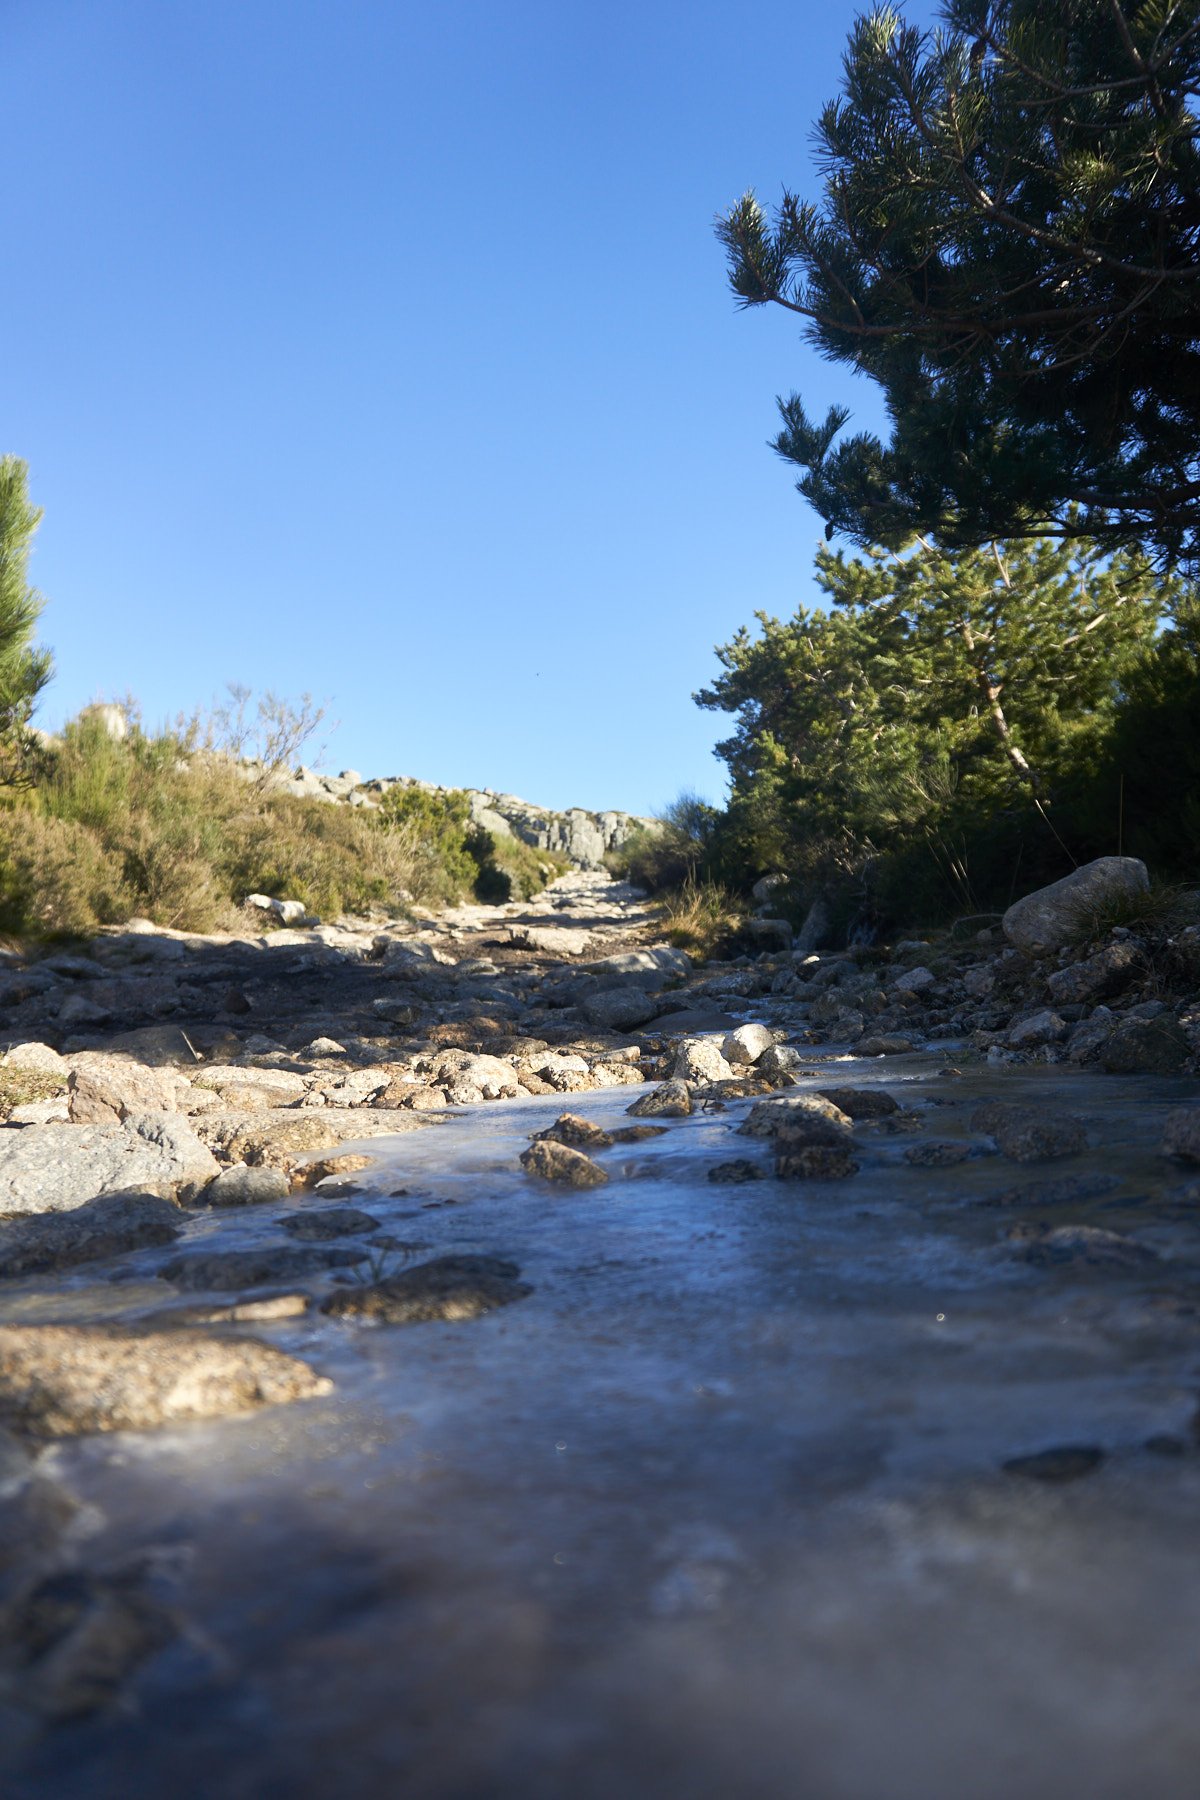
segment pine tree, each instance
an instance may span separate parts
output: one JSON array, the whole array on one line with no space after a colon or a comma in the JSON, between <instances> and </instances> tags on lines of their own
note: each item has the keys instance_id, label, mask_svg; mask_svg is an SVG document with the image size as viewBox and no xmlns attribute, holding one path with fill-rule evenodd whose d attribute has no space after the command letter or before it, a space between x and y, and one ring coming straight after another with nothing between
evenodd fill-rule
<instances>
[{"instance_id":1,"label":"pine tree","mask_svg":"<svg viewBox=\"0 0 1200 1800\"><path fill-rule=\"evenodd\" d=\"M859 867L871 855L923 848L962 902L981 902L993 881L984 868L972 875L968 847L996 837L984 860L1003 866L1003 844L1016 832L1055 875L1071 868L1074 828L1059 804L1098 755L1128 677L1148 652L1158 623L1186 590L1163 579L1136 552L1107 557L1093 545L1041 539L955 553L921 540L899 555L875 549L863 558L820 548L815 576L830 609L800 609L787 623L758 614L759 635L744 629L717 653L724 671L697 703L737 715L736 732L717 748L731 773L730 830L750 863L819 871L822 878Z\"/></svg>"},{"instance_id":2,"label":"pine tree","mask_svg":"<svg viewBox=\"0 0 1200 1800\"><path fill-rule=\"evenodd\" d=\"M796 395L779 402L783 424L774 447L805 472L797 484L828 524L860 544L897 545L918 531L950 545L984 544L994 537L1083 535L1107 547L1144 543L1167 561L1200 564L1200 20L1193 0L945 0L945 31L920 33L889 7L859 21L849 39L842 96L825 108L815 130L825 198L816 206L786 192L772 222L750 194L717 223L729 255L731 286L743 306L776 303L807 320L807 336L825 356L868 374L881 385L893 426L889 442L864 432L837 441L850 412L839 405L818 425Z\"/></svg>"},{"instance_id":3,"label":"pine tree","mask_svg":"<svg viewBox=\"0 0 1200 1800\"><path fill-rule=\"evenodd\" d=\"M20 762L29 719L36 697L49 679L53 665L48 651L33 647L33 634L44 602L28 581L28 564L32 539L42 513L29 503L26 464L14 455L0 458L0 779L10 779Z\"/></svg>"}]
</instances>

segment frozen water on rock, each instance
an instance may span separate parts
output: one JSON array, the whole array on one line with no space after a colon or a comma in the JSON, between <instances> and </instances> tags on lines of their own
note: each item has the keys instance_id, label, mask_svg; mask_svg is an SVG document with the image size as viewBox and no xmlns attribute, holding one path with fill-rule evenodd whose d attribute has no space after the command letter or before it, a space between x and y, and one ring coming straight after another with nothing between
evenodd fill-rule
<instances>
[{"instance_id":1,"label":"frozen water on rock","mask_svg":"<svg viewBox=\"0 0 1200 1800\"><path fill-rule=\"evenodd\" d=\"M918 1800L1194 1799L1200 1746L1195 1690L1200 1454L1190 1446L1200 1368L1200 1236L1191 1208L1148 1209L1144 1197L1181 1178L1157 1153L1167 1109L1188 1097L1180 1080L1125 1084L1042 1068L1005 1074L1005 1097L1085 1117L1091 1149L1041 1169L986 1155L953 1167L911 1168L902 1154L920 1135L987 1146L968 1119L997 1086L994 1073L942 1080L917 1057L827 1066L800 1088L881 1086L920 1116L917 1134L861 1119L854 1132L862 1173L843 1182L776 1182L767 1144L736 1134L751 1102L670 1121L663 1136L595 1151L611 1180L591 1191L551 1190L521 1172L519 1154L565 1108L562 1096L480 1105L423 1132L372 1140L357 1202L381 1222L395 1270L459 1251L511 1259L533 1293L477 1320L370 1329L309 1313L252 1329L335 1380L329 1397L232 1421L71 1443L50 1453L56 1473L94 1510L97 1555L174 1554L172 1602L188 1625L173 1649L146 1662L129 1705L48 1733L14 1714L0 1756L0 1790L27 1800L96 1800L94 1796L449 1800ZM1033 1268L1001 1235L1015 1221L1099 1225L1149 1241L1164 1260L1147 1269ZM0 1298L3 1321L60 1318L97 1300L85 1270L50 1298L16 1282ZM279 1220L328 1200L301 1195L222 1219L221 1248L288 1242ZM152 1275L169 1251L127 1257L105 1303L114 1319L175 1299ZM1069 1444L1107 1452L1087 1478L1059 1485L1004 1470L1005 1462ZM609 1130L627 1124L628 1090L572 1095L569 1108ZM706 1170L737 1155L764 1158L766 1180L714 1185ZM1061 1184L1044 1205L1001 1197L1043 1179ZM212 1214L191 1216L184 1250L204 1249ZM1062 1178L1104 1170L1073 1202ZM1167 1433L1186 1446L1172 1458L1144 1448Z\"/></svg>"}]
</instances>

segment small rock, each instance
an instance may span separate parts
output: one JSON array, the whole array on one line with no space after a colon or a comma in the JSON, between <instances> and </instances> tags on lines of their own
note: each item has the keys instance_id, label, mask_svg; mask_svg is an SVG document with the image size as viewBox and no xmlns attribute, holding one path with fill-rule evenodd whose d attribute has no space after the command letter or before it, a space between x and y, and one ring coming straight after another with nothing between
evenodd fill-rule
<instances>
[{"instance_id":1,"label":"small rock","mask_svg":"<svg viewBox=\"0 0 1200 1800\"><path fill-rule=\"evenodd\" d=\"M937 984L937 976L927 968L918 966L895 978L891 984L895 992L907 994L920 994Z\"/></svg>"},{"instance_id":2,"label":"small rock","mask_svg":"<svg viewBox=\"0 0 1200 1800\"><path fill-rule=\"evenodd\" d=\"M781 1138L776 1141L780 1147L776 1157L775 1172L777 1177L786 1180L820 1180L843 1179L858 1172L859 1165L845 1148L828 1145L807 1145L794 1149Z\"/></svg>"},{"instance_id":3,"label":"small rock","mask_svg":"<svg viewBox=\"0 0 1200 1800\"><path fill-rule=\"evenodd\" d=\"M518 1280L519 1266L503 1258L461 1254L434 1259L368 1286L343 1288L323 1300L321 1310L332 1317L359 1320L374 1324L410 1324L440 1320L467 1321L526 1297L533 1289Z\"/></svg>"},{"instance_id":4,"label":"small rock","mask_svg":"<svg viewBox=\"0 0 1200 1800\"><path fill-rule=\"evenodd\" d=\"M351 1207L340 1207L296 1213L280 1221L282 1229L301 1242L326 1242L337 1237L358 1234L378 1228L380 1221L359 1209Z\"/></svg>"},{"instance_id":5,"label":"small rock","mask_svg":"<svg viewBox=\"0 0 1200 1800\"><path fill-rule=\"evenodd\" d=\"M587 1021L598 1028L617 1032L629 1031L654 1018L660 1010L659 1004L642 988L632 984L619 987L601 990L584 998L581 1008Z\"/></svg>"},{"instance_id":6,"label":"small rock","mask_svg":"<svg viewBox=\"0 0 1200 1800\"><path fill-rule=\"evenodd\" d=\"M1116 941L1107 945L1095 955L1054 972L1047 979L1047 988L1055 1004L1074 1003L1091 1003L1115 997L1144 969L1144 957L1132 944Z\"/></svg>"},{"instance_id":7,"label":"small rock","mask_svg":"<svg viewBox=\"0 0 1200 1800\"><path fill-rule=\"evenodd\" d=\"M727 1034L721 1045L721 1053L727 1063L734 1065L755 1065L767 1050L774 1048L774 1039L770 1030L760 1023L748 1023Z\"/></svg>"},{"instance_id":8,"label":"small rock","mask_svg":"<svg viewBox=\"0 0 1200 1800\"><path fill-rule=\"evenodd\" d=\"M710 1182L718 1184L733 1184L759 1180L765 1178L767 1171L759 1164L748 1159L742 1158L716 1164L708 1170L707 1178Z\"/></svg>"},{"instance_id":9,"label":"small rock","mask_svg":"<svg viewBox=\"0 0 1200 1800\"><path fill-rule=\"evenodd\" d=\"M212 1207L240 1206L279 1201L288 1197L290 1190L290 1181L282 1171L274 1168L235 1163L221 1172L198 1196L199 1203Z\"/></svg>"},{"instance_id":10,"label":"small rock","mask_svg":"<svg viewBox=\"0 0 1200 1800\"><path fill-rule=\"evenodd\" d=\"M572 1147L606 1148L615 1141L612 1134L581 1116L565 1113L546 1129L535 1134L535 1141L552 1141Z\"/></svg>"},{"instance_id":11,"label":"small rock","mask_svg":"<svg viewBox=\"0 0 1200 1800\"><path fill-rule=\"evenodd\" d=\"M303 1187L310 1188L332 1179L342 1179L354 1176L373 1166L375 1158L370 1155L356 1152L343 1152L335 1154L305 1158L292 1167L292 1180Z\"/></svg>"},{"instance_id":12,"label":"small rock","mask_svg":"<svg viewBox=\"0 0 1200 1800\"><path fill-rule=\"evenodd\" d=\"M1095 1446L1078 1446L1072 1445L1053 1448L1009 1459L1002 1464L1004 1472L1026 1478L1049 1482L1069 1482L1087 1475L1100 1466L1106 1456L1104 1450Z\"/></svg>"},{"instance_id":13,"label":"small rock","mask_svg":"<svg viewBox=\"0 0 1200 1800\"><path fill-rule=\"evenodd\" d=\"M0 1326L0 1415L20 1429L45 1438L124 1429L138 1430L183 1420L233 1415L267 1405L327 1394L333 1385L304 1363L254 1339L225 1339L198 1332L135 1332L112 1326Z\"/></svg>"},{"instance_id":14,"label":"small rock","mask_svg":"<svg viewBox=\"0 0 1200 1800\"><path fill-rule=\"evenodd\" d=\"M1190 1163L1200 1163L1200 1104L1173 1108L1166 1116L1162 1144L1162 1154Z\"/></svg>"},{"instance_id":15,"label":"small rock","mask_svg":"<svg viewBox=\"0 0 1200 1800\"><path fill-rule=\"evenodd\" d=\"M365 1260L366 1253L363 1249L278 1246L266 1245L256 1249L200 1253L177 1257L158 1270L159 1277L186 1291L233 1291L280 1282L287 1282L301 1276L350 1266Z\"/></svg>"},{"instance_id":16,"label":"small rock","mask_svg":"<svg viewBox=\"0 0 1200 1800\"><path fill-rule=\"evenodd\" d=\"M608 1174L586 1154L563 1143L539 1138L520 1157L521 1166L530 1174L548 1182L580 1189L596 1187L607 1182Z\"/></svg>"},{"instance_id":17,"label":"small rock","mask_svg":"<svg viewBox=\"0 0 1200 1800\"><path fill-rule=\"evenodd\" d=\"M19 1069L42 1074L58 1076L65 1080L69 1077L70 1065L66 1059L50 1046L36 1041L10 1044L0 1059L0 1067L8 1069Z\"/></svg>"},{"instance_id":18,"label":"small rock","mask_svg":"<svg viewBox=\"0 0 1200 1800\"><path fill-rule=\"evenodd\" d=\"M671 1073L673 1079L706 1082L730 1079L735 1074L716 1043L710 1038L692 1037L681 1040L676 1047Z\"/></svg>"},{"instance_id":19,"label":"small rock","mask_svg":"<svg viewBox=\"0 0 1200 1800\"><path fill-rule=\"evenodd\" d=\"M1128 1019L1116 1027L1103 1044L1100 1054L1101 1065L1109 1073L1145 1073L1174 1074L1184 1069L1191 1055L1191 1047L1183 1027L1172 1017L1164 1016L1151 1019Z\"/></svg>"},{"instance_id":20,"label":"small rock","mask_svg":"<svg viewBox=\"0 0 1200 1800\"><path fill-rule=\"evenodd\" d=\"M671 1079L642 1095L626 1109L629 1115L641 1117L684 1117L691 1114L692 1106L690 1093L684 1081Z\"/></svg>"},{"instance_id":21,"label":"small rock","mask_svg":"<svg viewBox=\"0 0 1200 1800\"><path fill-rule=\"evenodd\" d=\"M819 1090L819 1095L835 1106L853 1120L877 1119L894 1115L900 1110L899 1103L889 1094L879 1088L866 1088L841 1087Z\"/></svg>"},{"instance_id":22,"label":"small rock","mask_svg":"<svg viewBox=\"0 0 1200 1800\"><path fill-rule=\"evenodd\" d=\"M664 1126L640 1125L615 1129L610 1135L612 1144L621 1144L641 1142L659 1136L666 1135L668 1128Z\"/></svg>"},{"instance_id":23,"label":"small rock","mask_svg":"<svg viewBox=\"0 0 1200 1800\"><path fill-rule=\"evenodd\" d=\"M906 1054L912 1051L914 1046L909 1038L894 1035L884 1034L865 1037L860 1040L856 1047L856 1054L865 1057L877 1057Z\"/></svg>"},{"instance_id":24,"label":"small rock","mask_svg":"<svg viewBox=\"0 0 1200 1800\"><path fill-rule=\"evenodd\" d=\"M1030 1182L993 1194L973 1196L972 1203L977 1206L1026 1207L1052 1206L1100 1198L1110 1193L1120 1185L1119 1178L1111 1174L1096 1173L1089 1175L1070 1175L1047 1181Z\"/></svg>"},{"instance_id":25,"label":"small rock","mask_svg":"<svg viewBox=\"0 0 1200 1800\"><path fill-rule=\"evenodd\" d=\"M804 1067L804 1059L798 1050L788 1045L771 1043L755 1061L755 1072L769 1079L774 1079L795 1073Z\"/></svg>"},{"instance_id":26,"label":"small rock","mask_svg":"<svg viewBox=\"0 0 1200 1800\"><path fill-rule=\"evenodd\" d=\"M568 958L583 955L591 940L591 934L586 931L562 927L517 926L510 929L509 940L513 945L540 952L544 954Z\"/></svg>"},{"instance_id":27,"label":"small rock","mask_svg":"<svg viewBox=\"0 0 1200 1800\"><path fill-rule=\"evenodd\" d=\"M818 1095L777 1097L759 1101L753 1107L740 1129L743 1135L787 1138L789 1149L807 1145L844 1147L853 1141L853 1120L832 1102Z\"/></svg>"},{"instance_id":28,"label":"small rock","mask_svg":"<svg viewBox=\"0 0 1200 1800\"><path fill-rule=\"evenodd\" d=\"M1026 1049L1059 1042L1067 1035L1067 1023L1053 1010L1044 1009L1021 1020L1010 1028L1005 1041L1011 1049Z\"/></svg>"},{"instance_id":29,"label":"small rock","mask_svg":"<svg viewBox=\"0 0 1200 1800\"><path fill-rule=\"evenodd\" d=\"M1030 1107L1022 1107L1003 1102L989 1102L975 1111L970 1120L971 1129L991 1135L1003 1155L1017 1162L1043 1161L1078 1153L1086 1147L1086 1130L1081 1120L1068 1115L1048 1116Z\"/></svg>"},{"instance_id":30,"label":"small rock","mask_svg":"<svg viewBox=\"0 0 1200 1800\"><path fill-rule=\"evenodd\" d=\"M944 1141L932 1141L907 1147L903 1153L905 1161L913 1166L923 1168L936 1168L954 1166L968 1159L971 1153L970 1146L960 1142Z\"/></svg>"},{"instance_id":31,"label":"small rock","mask_svg":"<svg viewBox=\"0 0 1200 1800\"><path fill-rule=\"evenodd\" d=\"M1160 1260L1154 1250L1125 1235L1100 1228L1083 1225L1052 1227L1041 1225L1015 1226L1006 1236L1016 1244L1023 1260L1042 1267L1076 1263L1098 1266L1137 1267Z\"/></svg>"},{"instance_id":32,"label":"small rock","mask_svg":"<svg viewBox=\"0 0 1200 1800\"><path fill-rule=\"evenodd\" d=\"M145 1323L156 1328L187 1328L207 1324L235 1324L272 1322L301 1316L308 1311L311 1303L310 1295L298 1292L284 1292L235 1301L209 1304L197 1303L160 1309L146 1316Z\"/></svg>"}]
</instances>

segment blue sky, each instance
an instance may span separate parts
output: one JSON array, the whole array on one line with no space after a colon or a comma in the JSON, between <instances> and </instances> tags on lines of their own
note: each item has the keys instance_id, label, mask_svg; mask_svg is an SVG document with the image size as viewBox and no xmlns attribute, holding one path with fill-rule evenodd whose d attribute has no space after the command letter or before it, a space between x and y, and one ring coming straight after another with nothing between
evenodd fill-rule
<instances>
[{"instance_id":1,"label":"blue sky","mask_svg":"<svg viewBox=\"0 0 1200 1800\"><path fill-rule=\"evenodd\" d=\"M506 789L547 804L651 810L687 787L718 798L724 782L711 748L728 721L694 707L690 694L717 671L713 651L759 608L783 614L811 595L810 567L820 525L768 449L776 393L797 387L818 406L848 395L859 422L879 421L874 392L818 360L783 313L735 311L710 221L747 186L773 200L783 183L811 188L810 122L836 87L855 4L612 3L580 9L536 0L458 0L420 8L376 0L2 0L0 86L9 152L3 449L26 457L44 520L33 567L59 672L40 715L55 724L93 698L135 694L151 724L213 700L230 680L329 702L328 766Z\"/></svg>"}]
</instances>

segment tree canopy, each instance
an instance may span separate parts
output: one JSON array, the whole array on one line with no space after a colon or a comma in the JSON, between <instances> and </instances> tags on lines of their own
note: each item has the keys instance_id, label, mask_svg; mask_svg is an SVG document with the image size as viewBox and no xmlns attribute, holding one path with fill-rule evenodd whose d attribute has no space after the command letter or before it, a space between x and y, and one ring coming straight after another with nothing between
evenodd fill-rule
<instances>
[{"instance_id":1,"label":"tree canopy","mask_svg":"<svg viewBox=\"0 0 1200 1800\"><path fill-rule=\"evenodd\" d=\"M1126 685L1149 653L1164 612L1185 602L1189 591L1156 576L1136 552L1107 557L1092 545L1040 539L953 553L923 542L898 555L877 550L860 559L820 548L815 577L830 606L798 610L789 622L758 615L759 634L744 629L717 652L723 672L697 702L737 715L737 730L716 749L731 773L730 821L738 858L753 867L783 866L828 882L885 852L904 883L923 866L943 895L970 907L1004 895L1017 846L1029 868L1062 875L1085 847L1076 811L1062 807L1099 762ZM1114 779L1108 816L1097 820L1098 848L1116 849L1117 789Z\"/></svg>"},{"instance_id":2,"label":"tree canopy","mask_svg":"<svg viewBox=\"0 0 1200 1800\"><path fill-rule=\"evenodd\" d=\"M1195 0L946 0L943 30L923 34L888 7L858 21L848 43L842 94L822 111L815 135L825 195L813 205L786 191L772 219L749 194L718 222L735 294L746 307L773 303L801 315L818 350L881 384L892 424L889 441L865 432L838 439L851 414L838 405L818 424L796 394L779 402L783 423L774 448L804 471L797 485L834 531L895 548L917 530L950 545L982 544L995 537L1084 535L1103 547L1140 543L1166 561L1200 564L1200 17Z\"/></svg>"}]
</instances>

